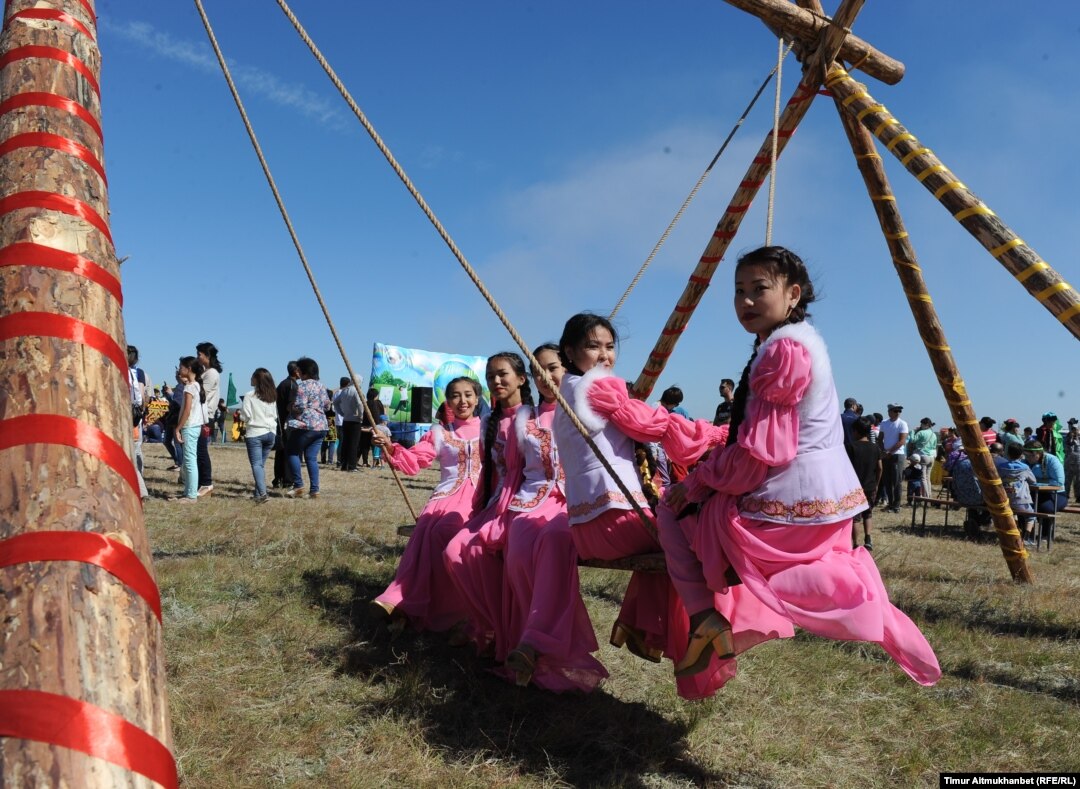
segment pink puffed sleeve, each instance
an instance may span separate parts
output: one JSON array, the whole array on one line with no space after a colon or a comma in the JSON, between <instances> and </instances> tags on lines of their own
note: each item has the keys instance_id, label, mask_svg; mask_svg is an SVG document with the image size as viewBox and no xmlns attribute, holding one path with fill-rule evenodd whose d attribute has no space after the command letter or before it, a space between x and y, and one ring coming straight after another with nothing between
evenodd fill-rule
<instances>
[{"instance_id":1,"label":"pink puffed sleeve","mask_svg":"<svg viewBox=\"0 0 1080 789\"><path fill-rule=\"evenodd\" d=\"M738 444L756 458L769 466L779 466L790 462L795 456L798 444L799 423L798 406L811 382L811 361L809 353L803 345L787 337L770 344L761 352L750 379L750 388L754 396L748 400L744 419L739 428Z\"/></svg>"},{"instance_id":2,"label":"pink puffed sleeve","mask_svg":"<svg viewBox=\"0 0 1080 789\"><path fill-rule=\"evenodd\" d=\"M714 426L706 420L690 420L667 411L663 406L652 406L628 396L624 380L611 376L597 379L591 383L587 392L588 404L600 416L610 421L629 437L638 442L659 442L671 460L681 465L691 465L709 448L725 440L727 430Z\"/></svg>"},{"instance_id":3,"label":"pink puffed sleeve","mask_svg":"<svg viewBox=\"0 0 1080 789\"><path fill-rule=\"evenodd\" d=\"M430 430L411 448L406 448L394 442L392 453L385 453L388 462L394 469L410 476L416 475L420 470L430 466L436 455L434 430Z\"/></svg>"}]
</instances>

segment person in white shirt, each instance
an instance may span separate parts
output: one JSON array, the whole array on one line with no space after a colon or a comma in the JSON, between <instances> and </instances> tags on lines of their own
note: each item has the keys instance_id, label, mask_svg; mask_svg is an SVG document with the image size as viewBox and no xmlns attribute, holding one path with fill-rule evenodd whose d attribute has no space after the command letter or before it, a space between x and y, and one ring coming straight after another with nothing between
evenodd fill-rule
<instances>
[{"instance_id":1,"label":"person in white shirt","mask_svg":"<svg viewBox=\"0 0 1080 789\"><path fill-rule=\"evenodd\" d=\"M902 476L906 460L906 446L909 434L908 424L900 417L904 406L890 403L887 408L888 418L879 425L881 445L884 453L882 486L886 496L886 510L896 513L900 511L902 488Z\"/></svg>"},{"instance_id":2,"label":"person in white shirt","mask_svg":"<svg viewBox=\"0 0 1080 789\"><path fill-rule=\"evenodd\" d=\"M245 441L255 486L254 499L256 504L265 503L268 499L265 477L265 463L275 443L278 417L276 401L276 386L268 369L259 367L255 370L251 378L252 389L243 398L241 416L245 426Z\"/></svg>"}]
</instances>

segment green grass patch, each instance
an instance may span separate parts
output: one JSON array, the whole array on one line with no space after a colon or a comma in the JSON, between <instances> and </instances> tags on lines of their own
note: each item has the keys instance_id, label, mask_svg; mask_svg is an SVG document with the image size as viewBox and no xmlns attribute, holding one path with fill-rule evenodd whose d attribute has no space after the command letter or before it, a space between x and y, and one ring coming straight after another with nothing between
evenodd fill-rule
<instances>
[{"instance_id":1,"label":"green grass patch","mask_svg":"<svg viewBox=\"0 0 1080 789\"><path fill-rule=\"evenodd\" d=\"M190 507L152 498L145 514L164 606L169 698L180 770L185 787L488 787L738 787L937 786L939 771L1080 771L1080 516L1062 516L1054 549L1031 556L1034 586L1014 585L996 543L971 544L954 533L921 537L910 534L905 514L876 516L875 556L893 600L921 626L937 653L945 675L934 689L911 682L876 646L828 641L807 634L757 647L739 659L740 673L712 700L687 704L676 696L669 664L650 665L606 644L628 575L616 571L582 570L582 588L611 678L588 696L560 696L512 686L490 674L491 662L447 646L442 637L408 632L392 639L367 604L391 579L404 544L395 529L409 518L388 470L347 474L324 469L321 499L253 504L246 453L231 446L213 449L215 495ZM177 488L161 446L147 446L147 485L162 494ZM406 489L418 510L438 475L428 471Z\"/></svg>"}]
</instances>

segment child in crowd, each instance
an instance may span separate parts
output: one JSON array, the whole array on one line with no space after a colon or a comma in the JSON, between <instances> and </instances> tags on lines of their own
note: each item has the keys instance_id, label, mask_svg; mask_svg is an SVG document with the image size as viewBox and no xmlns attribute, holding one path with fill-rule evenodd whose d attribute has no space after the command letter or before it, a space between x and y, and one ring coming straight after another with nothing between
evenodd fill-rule
<instances>
[{"instance_id":1,"label":"child in crowd","mask_svg":"<svg viewBox=\"0 0 1080 789\"><path fill-rule=\"evenodd\" d=\"M198 475L197 448L205 422L204 395L200 382L204 367L197 357L186 356L179 359L178 378L183 383L183 401L174 431L175 442L182 448L182 460L181 475L184 486L184 493L178 500L184 503L195 503L198 499Z\"/></svg>"},{"instance_id":2,"label":"child in crowd","mask_svg":"<svg viewBox=\"0 0 1080 789\"><path fill-rule=\"evenodd\" d=\"M276 386L268 369L259 367L251 375L251 390L244 397L240 412L245 428L244 438L255 486L254 499L256 504L265 503L268 499L265 478L265 463L274 445L277 429Z\"/></svg>"},{"instance_id":3,"label":"child in crowd","mask_svg":"<svg viewBox=\"0 0 1080 789\"><path fill-rule=\"evenodd\" d=\"M878 445L871 441L872 420L868 417L859 417L852 423L851 430L854 441L846 449L868 503L875 501L878 488L881 480L882 466L882 451ZM852 549L857 548L857 542L855 525L861 521L863 529L863 547L868 551L873 551L873 546L871 533L873 508L869 506L854 517L852 533Z\"/></svg>"},{"instance_id":4,"label":"child in crowd","mask_svg":"<svg viewBox=\"0 0 1080 789\"><path fill-rule=\"evenodd\" d=\"M373 437L372 456L372 462L373 468L383 468L382 451L381 446L375 442ZM384 414L378 417L379 424L376 428L376 432L385 431L385 433L389 433L388 423L389 417Z\"/></svg>"},{"instance_id":5,"label":"child in crowd","mask_svg":"<svg viewBox=\"0 0 1080 789\"><path fill-rule=\"evenodd\" d=\"M731 677L735 672L735 655L765 640L793 636L795 624L821 637L876 642L919 684L932 685L941 677L934 651L912 621L891 604L870 552L850 549L852 518L868 506L862 485L845 454L839 405L825 343L806 319L808 305L814 301L814 289L803 261L783 247L766 246L742 255L735 268L734 308L740 324L755 337L754 350L736 389L729 442L668 491L658 517L669 572L692 615L693 636L676 673L688 674L709 669L717 656ZM732 587L726 571L734 569L742 584ZM688 505L701 504L696 514Z\"/></svg>"},{"instance_id":6,"label":"child in crowd","mask_svg":"<svg viewBox=\"0 0 1080 789\"><path fill-rule=\"evenodd\" d=\"M477 513L449 543L443 555L447 571L468 612L467 631L452 635L452 642L462 642L462 634L474 642L479 653L495 647L502 619L503 558L501 554L505 544L505 514L514 491L506 484L507 450L517 411L524 404L532 407L533 401L524 363L518 353L502 352L489 357L486 368L487 385L496 405L483 422L483 462L479 490L475 501Z\"/></svg>"},{"instance_id":7,"label":"child in crowd","mask_svg":"<svg viewBox=\"0 0 1080 789\"><path fill-rule=\"evenodd\" d=\"M913 497L919 496L923 496L922 487L923 474L922 457L917 453L913 453L907 457L907 465L904 471L904 478L907 483L906 504L911 507Z\"/></svg>"},{"instance_id":8,"label":"child in crowd","mask_svg":"<svg viewBox=\"0 0 1080 789\"><path fill-rule=\"evenodd\" d=\"M472 513L473 500L481 469L480 420L473 414L482 394L480 384L471 378L459 377L450 381L445 390L446 420L437 422L412 449L392 443L387 430L375 429L372 440L377 451L381 451L392 468L408 475L414 475L437 459L440 466L440 480L420 514L391 584L373 603L390 617L392 627L399 628L408 623L418 629L446 631L466 617L466 610L446 572L442 556L447 543L462 529Z\"/></svg>"},{"instance_id":9,"label":"child in crowd","mask_svg":"<svg viewBox=\"0 0 1080 789\"><path fill-rule=\"evenodd\" d=\"M1032 514L1035 510L1030 485L1036 483L1036 478L1026 463L1022 460L1024 451L1022 446L1009 442L1005 447L1004 457L995 454L994 461L1011 508L1015 514L1017 525L1024 536L1025 545L1034 546L1034 530L1036 519Z\"/></svg>"},{"instance_id":10,"label":"child in crowd","mask_svg":"<svg viewBox=\"0 0 1080 789\"><path fill-rule=\"evenodd\" d=\"M328 431L320 452L320 462L324 465L334 466L335 462L339 438L337 422L338 415L334 411L332 403L333 399L333 391L327 388L327 395L331 402L331 407L327 412L327 417Z\"/></svg>"},{"instance_id":11,"label":"child in crowd","mask_svg":"<svg viewBox=\"0 0 1080 789\"><path fill-rule=\"evenodd\" d=\"M558 410L552 427L565 471L567 507L573 540L581 558L610 560L657 551L660 547L635 463L635 442L660 442L670 460L688 467L727 434L727 425L717 427L704 420L690 421L661 407L652 407L628 396L626 382L611 374L616 358L617 334L608 319L583 312L568 319L558 345L566 372L559 390L644 515L639 514L564 411ZM609 641L647 660L658 663L664 655L677 662L685 651L689 625L686 612L668 577L662 573L633 572ZM687 699L710 695L720 683L720 677L707 673L677 680L678 693Z\"/></svg>"}]
</instances>

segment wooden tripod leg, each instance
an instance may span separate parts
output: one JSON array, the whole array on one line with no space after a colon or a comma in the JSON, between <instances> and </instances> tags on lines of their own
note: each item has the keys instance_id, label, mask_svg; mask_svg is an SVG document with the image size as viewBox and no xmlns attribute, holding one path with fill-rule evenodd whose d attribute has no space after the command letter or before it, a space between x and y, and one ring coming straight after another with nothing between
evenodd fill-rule
<instances>
[{"instance_id":1,"label":"wooden tripod leg","mask_svg":"<svg viewBox=\"0 0 1080 789\"><path fill-rule=\"evenodd\" d=\"M842 108L842 115L855 119L885 146L950 213L1015 279L1076 337L1080 340L1080 294L1032 249L962 182L926 147L866 91L866 87L854 81L843 68L836 66L829 74L826 85Z\"/></svg>"},{"instance_id":2,"label":"wooden tripod leg","mask_svg":"<svg viewBox=\"0 0 1080 789\"><path fill-rule=\"evenodd\" d=\"M980 431L974 411L930 297L879 155L875 149L873 136L841 106L841 98L834 96L838 112L876 213L898 276L942 390L982 488L1006 562L1014 580L1030 584L1034 581L1026 562L1026 553L1003 487Z\"/></svg>"}]
</instances>

